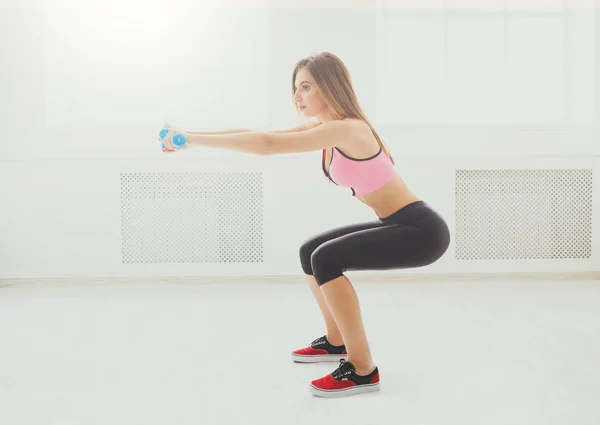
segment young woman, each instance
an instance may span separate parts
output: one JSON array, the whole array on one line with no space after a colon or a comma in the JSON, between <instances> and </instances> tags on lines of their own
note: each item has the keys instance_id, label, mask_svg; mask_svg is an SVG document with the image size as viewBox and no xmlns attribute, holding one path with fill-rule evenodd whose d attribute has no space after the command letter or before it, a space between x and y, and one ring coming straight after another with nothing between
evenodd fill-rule
<instances>
[{"instance_id":1,"label":"young woman","mask_svg":"<svg viewBox=\"0 0 600 425\"><path fill-rule=\"evenodd\" d=\"M335 397L379 390L379 370L373 362L362 319L356 292L344 272L350 270L384 270L426 266L438 260L448 249L450 238L448 226L439 214L410 190L395 170L395 164L387 148L360 107L347 68L337 56L327 51L300 60L295 66L292 77L292 95L297 112L310 119L304 125L284 131L255 131L244 129L215 132L185 132L187 141L183 148L202 146L234 150L260 155L289 154L322 150L322 170L328 181L351 189L352 195L374 210L377 218L371 221L347 225L323 232L304 241L299 251L300 263L325 320L327 334L314 340L308 347L292 352L292 358L299 362L340 361L339 367L330 374L311 382L311 390L316 396ZM171 136L179 130L172 127L163 141L167 152L178 151L171 143Z\"/></svg>"}]
</instances>

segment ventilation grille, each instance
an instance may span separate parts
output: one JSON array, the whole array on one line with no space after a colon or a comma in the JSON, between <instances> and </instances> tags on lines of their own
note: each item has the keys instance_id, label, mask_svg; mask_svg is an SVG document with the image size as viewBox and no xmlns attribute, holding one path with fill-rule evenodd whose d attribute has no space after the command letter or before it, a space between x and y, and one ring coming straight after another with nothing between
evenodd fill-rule
<instances>
[{"instance_id":1,"label":"ventilation grille","mask_svg":"<svg viewBox=\"0 0 600 425\"><path fill-rule=\"evenodd\" d=\"M456 170L456 185L456 258L460 260L521 259L586 259L591 257L592 233L592 169L551 169L547 170Z\"/></svg>"},{"instance_id":2,"label":"ventilation grille","mask_svg":"<svg viewBox=\"0 0 600 425\"><path fill-rule=\"evenodd\" d=\"M122 263L224 263L263 262L263 232L262 173L164 173L121 173Z\"/></svg>"}]
</instances>

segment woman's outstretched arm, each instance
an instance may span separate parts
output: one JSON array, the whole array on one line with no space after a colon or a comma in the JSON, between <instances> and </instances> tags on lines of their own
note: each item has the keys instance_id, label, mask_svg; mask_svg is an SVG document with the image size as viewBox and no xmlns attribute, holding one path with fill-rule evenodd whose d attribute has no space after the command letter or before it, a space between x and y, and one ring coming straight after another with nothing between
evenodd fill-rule
<instances>
[{"instance_id":1,"label":"woman's outstretched arm","mask_svg":"<svg viewBox=\"0 0 600 425\"><path fill-rule=\"evenodd\" d=\"M202 134L194 135L188 134L188 139L185 148L204 146L239 151L259 155L266 155L308 152L338 146L344 146L353 139L356 131L352 124L340 121L332 121L316 127L310 130L287 134L279 134L272 132L252 132L236 134L218 135L206 135Z\"/></svg>"},{"instance_id":2,"label":"woman's outstretched arm","mask_svg":"<svg viewBox=\"0 0 600 425\"><path fill-rule=\"evenodd\" d=\"M193 134L186 132L187 139L184 148L205 147L210 147L231 150L239 151L252 154L261 155L267 155L268 141L267 142L266 132L260 132L255 131L235 134Z\"/></svg>"}]
</instances>

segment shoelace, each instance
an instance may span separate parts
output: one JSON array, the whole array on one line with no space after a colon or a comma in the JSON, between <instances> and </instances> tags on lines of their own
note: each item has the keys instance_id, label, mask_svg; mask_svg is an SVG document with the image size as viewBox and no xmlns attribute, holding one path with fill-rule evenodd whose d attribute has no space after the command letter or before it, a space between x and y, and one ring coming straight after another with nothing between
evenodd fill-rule
<instances>
[{"instance_id":1,"label":"shoelace","mask_svg":"<svg viewBox=\"0 0 600 425\"><path fill-rule=\"evenodd\" d=\"M311 346L320 345L326 342L326 340L325 335L314 340L311 344Z\"/></svg>"},{"instance_id":2,"label":"shoelace","mask_svg":"<svg viewBox=\"0 0 600 425\"><path fill-rule=\"evenodd\" d=\"M345 373L352 370L352 369L349 363L344 359L340 359L340 364L338 368L333 372L332 371L332 376L337 379L337 378L341 378L343 376L347 374Z\"/></svg>"}]
</instances>

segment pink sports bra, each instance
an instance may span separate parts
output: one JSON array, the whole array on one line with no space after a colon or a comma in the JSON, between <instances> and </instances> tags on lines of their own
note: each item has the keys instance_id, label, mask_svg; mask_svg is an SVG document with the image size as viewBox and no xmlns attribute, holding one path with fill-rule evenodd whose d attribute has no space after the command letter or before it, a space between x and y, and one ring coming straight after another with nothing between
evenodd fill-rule
<instances>
[{"instance_id":1,"label":"pink sports bra","mask_svg":"<svg viewBox=\"0 0 600 425\"><path fill-rule=\"evenodd\" d=\"M322 160L322 169L327 179L339 186L350 187L352 190L352 196L358 196L373 192L382 187L392 179L396 174L395 166L380 146L379 152L371 157L362 159L353 158L348 156L336 147L332 148L331 160L328 174L325 168L326 149L323 149Z\"/></svg>"}]
</instances>

